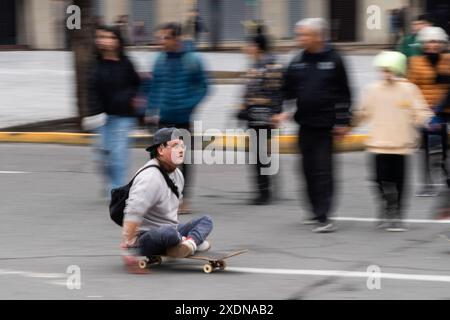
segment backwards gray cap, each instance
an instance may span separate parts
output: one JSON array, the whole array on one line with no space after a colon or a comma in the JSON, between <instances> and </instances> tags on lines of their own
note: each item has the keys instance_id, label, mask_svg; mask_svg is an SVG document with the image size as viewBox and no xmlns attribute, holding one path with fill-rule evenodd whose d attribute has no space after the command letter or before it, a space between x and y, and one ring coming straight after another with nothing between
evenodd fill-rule
<instances>
[{"instance_id":1,"label":"backwards gray cap","mask_svg":"<svg viewBox=\"0 0 450 320\"><path fill-rule=\"evenodd\" d=\"M152 150L162 144L176 139L182 139L182 135L181 131L176 128L172 127L170 128L162 128L157 131L154 135L153 140L153 144L146 148L146 151L150 152Z\"/></svg>"}]
</instances>

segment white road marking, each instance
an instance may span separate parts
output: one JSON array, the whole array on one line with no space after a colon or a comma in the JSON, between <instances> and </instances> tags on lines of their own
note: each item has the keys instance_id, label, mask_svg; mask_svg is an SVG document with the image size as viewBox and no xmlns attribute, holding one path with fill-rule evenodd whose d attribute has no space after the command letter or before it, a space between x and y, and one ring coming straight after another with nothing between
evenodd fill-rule
<instances>
[{"instance_id":1,"label":"white road marking","mask_svg":"<svg viewBox=\"0 0 450 320\"><path fill-rule=\"evenodd\" d=\"M259 268L233 267L227 267L226 270L230 271L246 273L265 274L294 275L326 276L343 277L368 278L392 279L397 280L425 281L438 282L446 282L450 283L450 276L435 275L413 274L389 273L382 273L377 274L365 272L361 272L337 270L325 270L291 269L281 269Z\"/></svg>"},{"instance_id":2,"label":"white road marking","mask_svg":"<svg viewBox=\"0 0 450 320\"><path fill-rule=\"evenodd\" d=\"M27 173L29 172L15 171L0 171L0 174L22 174Z\"/></svg>"},{"instance_id":3,"label":"white road marking","mask_svg":"<svg viewBox=\"0 0 450 320\"><path fill-rule=\"evenodd\" d=\"M411 224L418 223L439 224L450 224L450 219L446 220L442 220L424 219L403 219L405 220L401 220L405 223L413 223ZM331 220L340 221L347 221L366 222L376 222L380 220L381 219L373 218L369 218L349 217L333 217L335 218L330 218Z\"/></svg>"},{"instance_id":4,"label":"white road marking","mask_svg":"<svg viewBox=\"0 0 450 320\"><path fill-rule=\"evenodd\" d=\"M54 280L56 281L52 281L46 282L54 285L65 286L67 287L67 280Z\"/></svg>"},{"instance_id":5,"label":"white road marking","mask_svg":"<svg viewBox=\"0 0 450 320\"><path fill-rule=\"evenodd\" d=\"M27 277L34 278L66 278L67 274L46 273L27 272L26 271L23 275Z\"/></svg>"},{"instance_id":6,"label":"white road marking","mask_svg":"<svg viewBox=\"0 0 450 320\"><path fill-rule=\"evenodd\" d=\"M37 278L67 278L67 274L49 273L32 272L26 271L16 271L10 270L0 269L0 276L3 275L19 275L24 277Z\"/></svg>"}]
</instances>

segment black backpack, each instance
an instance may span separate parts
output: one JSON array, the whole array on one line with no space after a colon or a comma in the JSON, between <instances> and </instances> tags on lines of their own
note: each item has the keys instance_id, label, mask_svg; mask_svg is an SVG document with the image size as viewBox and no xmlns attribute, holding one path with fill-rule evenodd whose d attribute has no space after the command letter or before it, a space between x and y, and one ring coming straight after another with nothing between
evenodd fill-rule
<instances>
[{"instance_id":1,"label":"black backpack","mask_svg":"<svg viewBox=\"0 0 450 320\"><path fill-rule=\"evenodd\" d=\"M138 171L131 181L126 185L111 190L111 198L109 208L111 218L117 225L121 226L123 225L124 211L127 198L128 200L130 190L134 180L137 176L140 173L146 169L153 167L156 167L160 171L167 183L169 187L175 195L179 198L179 193L177 187L167 174L159 166L155 165L150 165L145 167Z\"/></svg>"}]
</instances>

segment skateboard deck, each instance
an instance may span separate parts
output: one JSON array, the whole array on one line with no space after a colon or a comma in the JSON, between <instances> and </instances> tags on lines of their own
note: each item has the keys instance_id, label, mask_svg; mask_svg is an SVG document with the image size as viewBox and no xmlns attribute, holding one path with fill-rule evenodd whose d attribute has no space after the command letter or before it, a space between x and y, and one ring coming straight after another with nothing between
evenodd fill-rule
<instances>
[{"instance_id":1,"label":"skateboard deck","mask_svg":"<svg viewBox=\"0 0 450 320\"><path fill-rule=\"evenodd\" d=\"M216 269L225 270L226 268L226 264L225 260L231 257L239 255L247 252L247 250L231 251L218 251L208 250L210 251L194 253L194 255L178 259L183 259L200 260L208 262L203 265L203 271L208 274L212 272ZM139 262L139 266L141 269L145 269L149 266L154 264L158 265L162 263L163 258L168 256L162 255L155 256L145 257Z\"/></svg>"}]
</instances>

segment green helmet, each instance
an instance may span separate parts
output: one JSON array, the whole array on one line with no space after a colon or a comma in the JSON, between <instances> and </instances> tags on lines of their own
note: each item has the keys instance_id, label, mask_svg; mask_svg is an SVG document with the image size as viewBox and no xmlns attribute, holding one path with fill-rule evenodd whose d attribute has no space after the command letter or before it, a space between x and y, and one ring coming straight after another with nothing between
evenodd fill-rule
<instances>
[{"instance_id":1,"label":"green helmet","mask_svg":"<svg viewBox=\"0 0 450 320\"><path fill-rule=\"evenodd\" d=\"M374 67L379 68L387 69L393 73L399 76L404 76L406 73L407 63L407 59L405 55L399 52L393 51L383 51L376 56L374 60Z\"/></svg>"}]
</instances>

